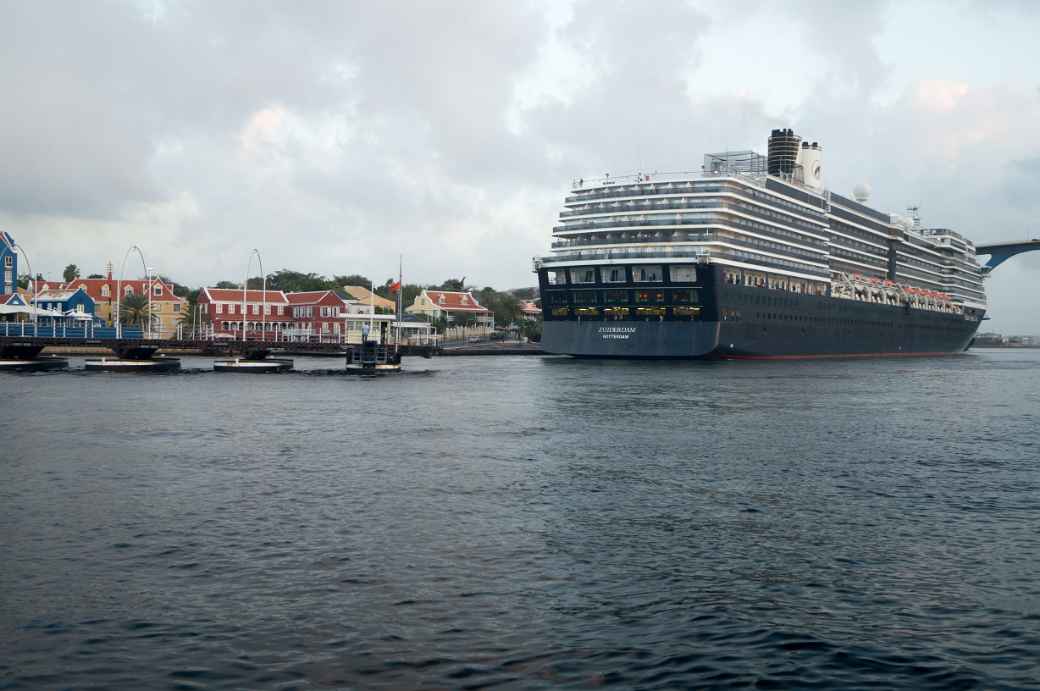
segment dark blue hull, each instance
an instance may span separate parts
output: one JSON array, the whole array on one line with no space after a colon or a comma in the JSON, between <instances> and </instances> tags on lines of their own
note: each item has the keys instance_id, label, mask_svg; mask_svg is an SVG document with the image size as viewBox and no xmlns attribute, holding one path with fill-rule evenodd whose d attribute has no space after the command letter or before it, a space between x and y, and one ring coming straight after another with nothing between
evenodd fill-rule
<instances>
[{"instance_id":1,"label":"dark blue hull","mask_svg":"<svg viewBox=\"0 0 1040 691\"><path fill-rule=\"evenodd\" d=\"M759 288L721 284L713 272L705 271L699 288L704 301L701 319L694 321L647 320L561 319L546 315L541 346L548 352L588 357L640 358L733 359L936 355L962 352L970 346L984 313L972 310L966 315Z\"/></svg>"}]
</instances>

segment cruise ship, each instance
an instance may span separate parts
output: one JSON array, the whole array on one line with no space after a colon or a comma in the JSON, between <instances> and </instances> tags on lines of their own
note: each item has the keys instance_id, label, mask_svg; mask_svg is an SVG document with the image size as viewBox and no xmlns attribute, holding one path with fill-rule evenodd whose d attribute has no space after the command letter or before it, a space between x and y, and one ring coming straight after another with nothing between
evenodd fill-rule
<instances>
[{"instance_id":1,"label":"cruise ship","mask_svg":"<svg viewBox=\"0 0 1040 691\"><path fill-rule=\"evenodd\" d=\"M861 184L848 198L824 188L822 148L817 142L805 141L790 129L776 129L769 136L766 157L752 151L706 154L701 171L575 180L553 231L550 254L535 259L544 320L542 346L547 352L589 357L741 359L934 355L960 352L969 347L987 309L982 270L973 243L951 229L923 227L916 207L904 216L881 212L868 205L869 190Z\"/></svg>"}]
</instances>

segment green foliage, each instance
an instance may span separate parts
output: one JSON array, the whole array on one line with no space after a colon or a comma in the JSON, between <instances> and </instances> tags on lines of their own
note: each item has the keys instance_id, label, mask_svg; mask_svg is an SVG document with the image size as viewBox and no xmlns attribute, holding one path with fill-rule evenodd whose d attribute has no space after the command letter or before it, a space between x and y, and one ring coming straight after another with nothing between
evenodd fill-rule
<instances>
[{"instance_id":1,"label":"green foliage","mask_svg":"<svg viewBox=\"0 0 1040 691\"><path fill-rule=\"evenodd\" d=\"M63 278L66 283L70 282L80 276L80 272L76 264L70 264L65 267L63 274Z\"/></svg>"},{"instance_id":2,"label":"green foliage","mask_svg":"<svg viewBox=\"0 0 1040 691\"><path fill-rule=\"evenodd\" d=\"M220 281L216 284L215 288L222 289L241 289L241 285L237 283L228 281Z\"/></svg>"},{"instance_id":3,"label":"green foliage","mask_svg":"<svg viewBox=\"0 0 1040 691\"><path fill-rule=\"evenodd\" d=\"M17 287L24 290L29 288L29 277L26 273L17 278Z\"/></svg>"},{"instance_id":4,"label":"green foliage","mask_svg":"<svg viewBox=\"0 0 1040 691\"><path fill-rule=\"evenodd\" d=\"M515 289L508 291L512 295L521 300L532 300L538 297L538 287L531 287L529 288L525 288Z\"/></svg>"},{"instance_id":5,"label":"green foliage","mask_svg":"<svg viewBox=\"0 0 1040 691\"><path fill-rule=\"evenodd\" d=\"M494 314L496 326L505 326L516 322L521 316L519 300L511 294L497 291L490 287L486 287L476 294L478 301Z\"/></svg>"},{"instance_id":6,"label":"green foliage","mask_svg":"<svg viewBox=\"0 0 1040 691\"><path fill-rule=\"evenodd\" d=\"M148 297L137 293L123 297L120 301L120 320L124 326L141 326L142 328L147 324L149 313Z\"/></svg>"},{"instance_id":7,"label":"green foliage","mask_svg":"<svg viewBox=\"0 0 1040 691\"><path fill-rule=\"evenodd\" d=\"M92 273L94 274L91 274L86 278L91 279L101 279L105 278L105 276L100 274Z\"/></svg>"},{"instance_id":8,"label":"green foliage","mask_svg":"<svg viewBox=\"0 0 1040 691\"><path fill-rule=\"evenodd\" d=\"M519 326L521 335L534 342L540 342L542 333L542 321L522 321Z\"/></svg>"},{"instance_id":9,"label":"green foliage","mask_svg":"<svg viewBox=\"0 0 1040 691\"><path fill-rule=\"evenodd\" d=\"M371 281L366 276L355 274L349 275L338 275L333 277L333 281L336 289L342 289L345 285L359 286L367 288L371 285Z\"/></svg>"},{"instance_id":10,"label":"green foliage","mask_svg":"<svg viewBox=\"0 0 1040 691\"><path fill-rule=\"evenodd\" d=\"M440 286L435 288L436 289L447 291L453 291L458 292L464 290L464 286L465 276L459 279L450 278L444 281Z\"/></svg>"}]
</instances>

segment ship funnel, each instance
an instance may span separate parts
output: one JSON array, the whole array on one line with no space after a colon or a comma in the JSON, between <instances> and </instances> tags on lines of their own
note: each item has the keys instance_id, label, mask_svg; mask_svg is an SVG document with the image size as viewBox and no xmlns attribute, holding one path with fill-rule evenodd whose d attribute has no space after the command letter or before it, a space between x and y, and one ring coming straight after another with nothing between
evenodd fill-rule
<instances>
[{"instance_id":1,"label":"ship funnel","mask_svg":"<svg viewBox=\"0 0 1040 691\"><path fill-rule=\"evenodd\" d=\"M768 175L781 176L790 176L794 174L795 167L798 162L801 138L790 129L773 129L768 141L767 164Z\"/></svg>"}]
</instances>

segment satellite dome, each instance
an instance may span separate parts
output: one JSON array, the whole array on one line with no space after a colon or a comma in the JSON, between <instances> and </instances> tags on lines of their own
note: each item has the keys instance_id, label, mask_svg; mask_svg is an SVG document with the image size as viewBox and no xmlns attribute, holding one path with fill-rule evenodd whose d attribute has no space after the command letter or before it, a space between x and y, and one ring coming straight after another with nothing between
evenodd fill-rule
<instances>
[{"instance_id":1,"label":"satellite dome","mask_svg":"<svg viewBox=\"0 0 1040 691\"><path fill-rule=\"evenodd\" d=\"M870 186L865 183L860 183L855 186L853 190L853 196L856 201L860 203L864 203L869 199L871 192Z\"/></svg>"}]
</instances>

